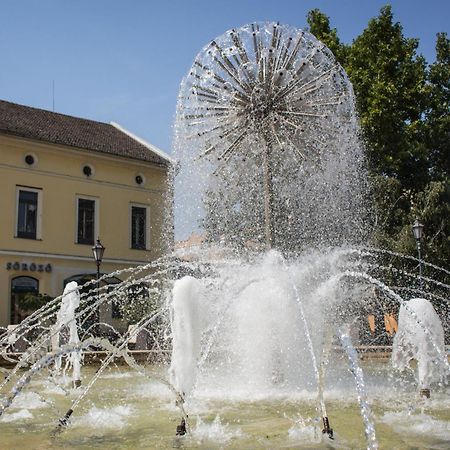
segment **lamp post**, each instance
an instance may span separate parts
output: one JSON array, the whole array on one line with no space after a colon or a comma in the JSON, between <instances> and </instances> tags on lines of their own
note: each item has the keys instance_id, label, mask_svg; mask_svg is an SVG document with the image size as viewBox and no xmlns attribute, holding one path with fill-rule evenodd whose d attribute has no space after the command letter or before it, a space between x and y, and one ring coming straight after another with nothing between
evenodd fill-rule
<instances>
[{"instance_id":1,"label":"lamp post","mask_svg":"<svg viewBox=\"0 0 450 450\"><path fill-rule=\"evenodd\" d=\"M105 248L101 243L99 238L98 238L95 244L92 248L93 255L97 266L97 301L99 298L99 294L100 296L99 290L100 268ZM98 306L96 311L97 318L97 322L99 322L99 311Z\"/></svg>"},{"instance_id":2,"label":"lamp post","mask_svg":"<svg viewBox=\"0 0 450 450\"><path fill-rule=\"evenodd\" d=\"M419 263L419 280L421 290L423 288L422 269L421 247L421 241L423 234L424 225L417 219L416 219L412 227L412 231L415 239L416 239L416 243L417 247Z\"/></svg>"}]
</instances>

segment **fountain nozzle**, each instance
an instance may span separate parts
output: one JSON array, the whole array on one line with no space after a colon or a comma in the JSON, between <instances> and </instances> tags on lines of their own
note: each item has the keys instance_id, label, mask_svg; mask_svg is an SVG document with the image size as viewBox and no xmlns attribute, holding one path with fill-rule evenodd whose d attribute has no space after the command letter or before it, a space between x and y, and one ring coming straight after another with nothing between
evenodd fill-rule
<instances>
[{"instance_id":1,"label":"fountain nozzle","mask_svg":"<svg viewBox=\"0 0 450 450\"><path fill-rule=\"evenodd\" d=\"M330 439L334 439L333 434L333 430L330 426L328 417L324 415L323 420L323 425L324 427L322 431L323 434L327 434L328 435Z\"/></svg>"},{"instance_id":2,"label":"fountain nozzle","mask_svg":"<svg viewBox=\"0 0 450 450\"><path fill-rule=\"evenodd\" d=\"M58 434L62 432L65 427L67 426L69 419L73 412L73 409L69 409L63 417L59 419L59 422L56 428L51 434L52 437L54 437Z\"/></svg>"},{"instance_id":3,"label":"fountain nozzle","mask_svg":"<svg viewBox=\"0 0 450 450\"><path fill-rule=\"evenodd\" d=\"M63 427L67 425L68 423L68 421L73 412L73 410L71 409L69 409L64 416L60 419L59 420L59 427Z\"/></svg>"},{"instance_id":4,"label":"fountain nozzle","mask_svg":"<svg viewBox=\"0 0 450 450\"><path fill-rule=\"evenodd\" d=\"M424 389L420 389L420 395L421 397L430 398L431 393L430 390L431 389L425 388Z\"/></svg>"},{"instance_id":5,"label":"fountain nozzle","mask_svg":"<svg viewBox=\"0 0 450 450\"><path fill-rule=\"evenodd\" d=\"M184 418L182 418L181 421L180 425L177 426L176 430L176 434L177 436L181 436L185 435L187 431L186 428L186 422Z\"/></svg>"}]
</instances>

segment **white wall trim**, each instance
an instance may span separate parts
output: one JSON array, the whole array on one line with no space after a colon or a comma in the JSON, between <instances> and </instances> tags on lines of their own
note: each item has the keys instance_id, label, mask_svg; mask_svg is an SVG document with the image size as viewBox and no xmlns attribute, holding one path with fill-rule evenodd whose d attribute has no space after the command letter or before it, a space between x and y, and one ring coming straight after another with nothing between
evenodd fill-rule
<instances>
[{"instance_id":1,"label":"white wall trim","mask_svg":"<svg viewBox=\"0 0 450 450\"><path fill-rule=\"evenodd\" d=\"M94 266L95 263L92 257L72 255L68 255L47 253L34 252L20 251L8 250L0 249L0 255L14 256L29 257L33 257L46 258L67 260L91 262ZM147 264L151 262L150 260L131 260L123 259L103 258L102 263L123 264L127 264L140 265Z\"/></svg>"},{"instance_id":2,"label":"white wall trim","mask_svg":"<svg viewBox=\"0 0 450 450\"><path fill-rule=\"evenodd\" d=\"M110 124L120 131L127 135L138 142L146 147L151 151L172 164L177 162L169 156L169 155L160 149L134 134L120 125L114 122L110 122Z\"/></svg>"}]
</instances>

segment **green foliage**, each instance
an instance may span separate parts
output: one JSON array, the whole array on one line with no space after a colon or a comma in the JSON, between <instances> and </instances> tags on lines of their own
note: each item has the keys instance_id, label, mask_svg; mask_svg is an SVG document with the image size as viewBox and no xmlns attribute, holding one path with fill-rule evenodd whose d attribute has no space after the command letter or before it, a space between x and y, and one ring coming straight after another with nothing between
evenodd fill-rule
<instances>
[{"instance_id":1,"label":"green foliage","mask_svg":"<svg viewBox=\"0 0 450 450\"><path fill-rule=\"evenodd\" d=\"M361 126L368 153L369 168L372 178L372 193L375 211L374 244L383 248L407 254L416 255L416 246L410 229L416 216L426 225L422 246L426 260L445 267L450 259L450 190L448 170L450 166L450 43L446 33L438 33L436 47L436 61L428 67L424 58L417 54L418 40L405 37L400 23L394 21L391 6L385 6L380 11L379 16L369 21L367 28L348 47L340 42L336 29L331 29L329 18L317 9L310 11L307 17L311 32L329 47L346 70L354 87Z\"/></svg>"},{"instance_id":2,"label":"green foliage","mask_svg":"<svg viewBox=\"0 0 450 450\"><path fill-rule=\"evenodd\" d=\"M362 128L367 143L370 169L377 174L398 178L406 188L421 188L428 182L427 159L427 150L423 143L423 117L426 107L426 64L424 58L416 54L418 40L403 37L400 23L394 23L390 6L386 6L380 11L380 16L370 21L367 27L360 36L356 38L350 48L346 68L355 90Z\"/></svg>"},{"instance_id":3,"label":"green foliage","mask_svg":"<svg viewBox=\"0 0 450 450\"><path fill-rule=\"evenodd\" d=\"M430 157L430 170L434 178L441 180L449 179L448 171L450 166L450 41L445 33L438 33L436 47L436 62L430 66L428 80L429 78L429 107L426 117L427 126L426 133Z\"/></svg>"},{"instance_id":4,"label":"green foliage","mask_svg":"<svg viewBox=\"0 0 450 450\"><path fill-rule=\"evenodd\" d=\"M312 9L307 16L307 21L309 25L309 30L316 38L322 42L332 51L338 62L342 65L344 65L347 57L348 47L341 43L338 37L336 28L331 29L329 18L318 9Z\"/></svg>"},{"instance_id":5,"label":"green foliage","mask_svg":"<svg viewBox=\"0 0 450 450\"><path fill-rule=\"evenodd\" d=\"M46 294L42 294L38 293L37 294L29 292L19 299L19 306L21 310L26 311L34 311L40 308L54 298Z\"/></svg>"},{"instance_id":6,"label":"green foliage","mask_svg":"<svg viewBox=\"0 0 450 450\"><path fill-rule=\"evenodd\" d=\"M420 217L426 227L424 231L424 241L423 246L425 259L443 267L447 266L450 259L450 184L446 181L433 181L428 184L423 191L417 193L411 211L410 217Z\"/></svg>"},{"instance_id":7,"label":"green foliage","mask_svg":"<svg viewBox=\"0 0 450 450\"><path fill-rule=\"evenodd\" d=\"M154 313L160 308L162 303L160 290L156 287L143 283L131 285L126 291L120 291L114 301L122 319L129 324L133 324L137 323L145 317L149 316Z\"/></svg>"}]
</instances>

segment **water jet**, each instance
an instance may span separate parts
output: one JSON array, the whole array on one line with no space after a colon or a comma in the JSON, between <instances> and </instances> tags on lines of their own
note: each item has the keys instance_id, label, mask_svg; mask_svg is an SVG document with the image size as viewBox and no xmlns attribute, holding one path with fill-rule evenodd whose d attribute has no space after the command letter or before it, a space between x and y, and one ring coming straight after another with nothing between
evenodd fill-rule
<instances>
[{"instance_id":1,"label":"water jet","mask_svg":"<svg viewBox=\"0 0 450 450\"><path fill-rule=\"evenodd\" d=\"M185 247L144 266L117 271L86 283L81 290L75 285L25 319L14 331L18 340L32 330L41 330L2 383L1 428L4 445L24 440L23 447L30 447L31 433L17 436L16 424L31 422L41 440L46 440L50 423L58 424L53 448L85 445L110 448L112 440L126 449L156 442L163 448L173 446L173 424L187 446L249 448L257 442L273 447L327 445L322 439L333 438L340 447L448 446L448 398L446 350L412 300L419 297L442 306L435 313L445 319L450 271L426 264L428 293L422 285L412 298L417 259L367 247L368 184L351 83L329 50L309 33L277 23L254 23L232 30L215 39L199 53L180 88L174 152L180 163L175 182L175 224L182 233L199 227L205 232L203 243ZM401 315L394 357L368 361L361 358L361 346L390 356L392 337L385 332L371 334L366 320L370 312L377 327L386 313ZM114 341L94 330L90 324L99 307L114 307L133 318L126 331L114 330ZM417 382L410 370L393 370L408 342L427 353ZM96 364L86 365L70 381L51 371L60 361L79 355L99 357ZM416 408L414 394L418 389L433 389L433 402ZM147 349L131 350L131 343L142 332L148 333ZM119 281L112 290L102 285L103 278L115 276ZM405 323L423 334L414 339L399 339L410 335ZM38 392L48 400L44 403L26 395ZM77 390L64 389L66 383L83 383ZM12 335L12 330L0 338L2 346ZM43 415L32 415L36 404ZM424 424L435 431L423 433ZM27 407L18 410L22 398Z\"/></svg>"}]
</instances>

